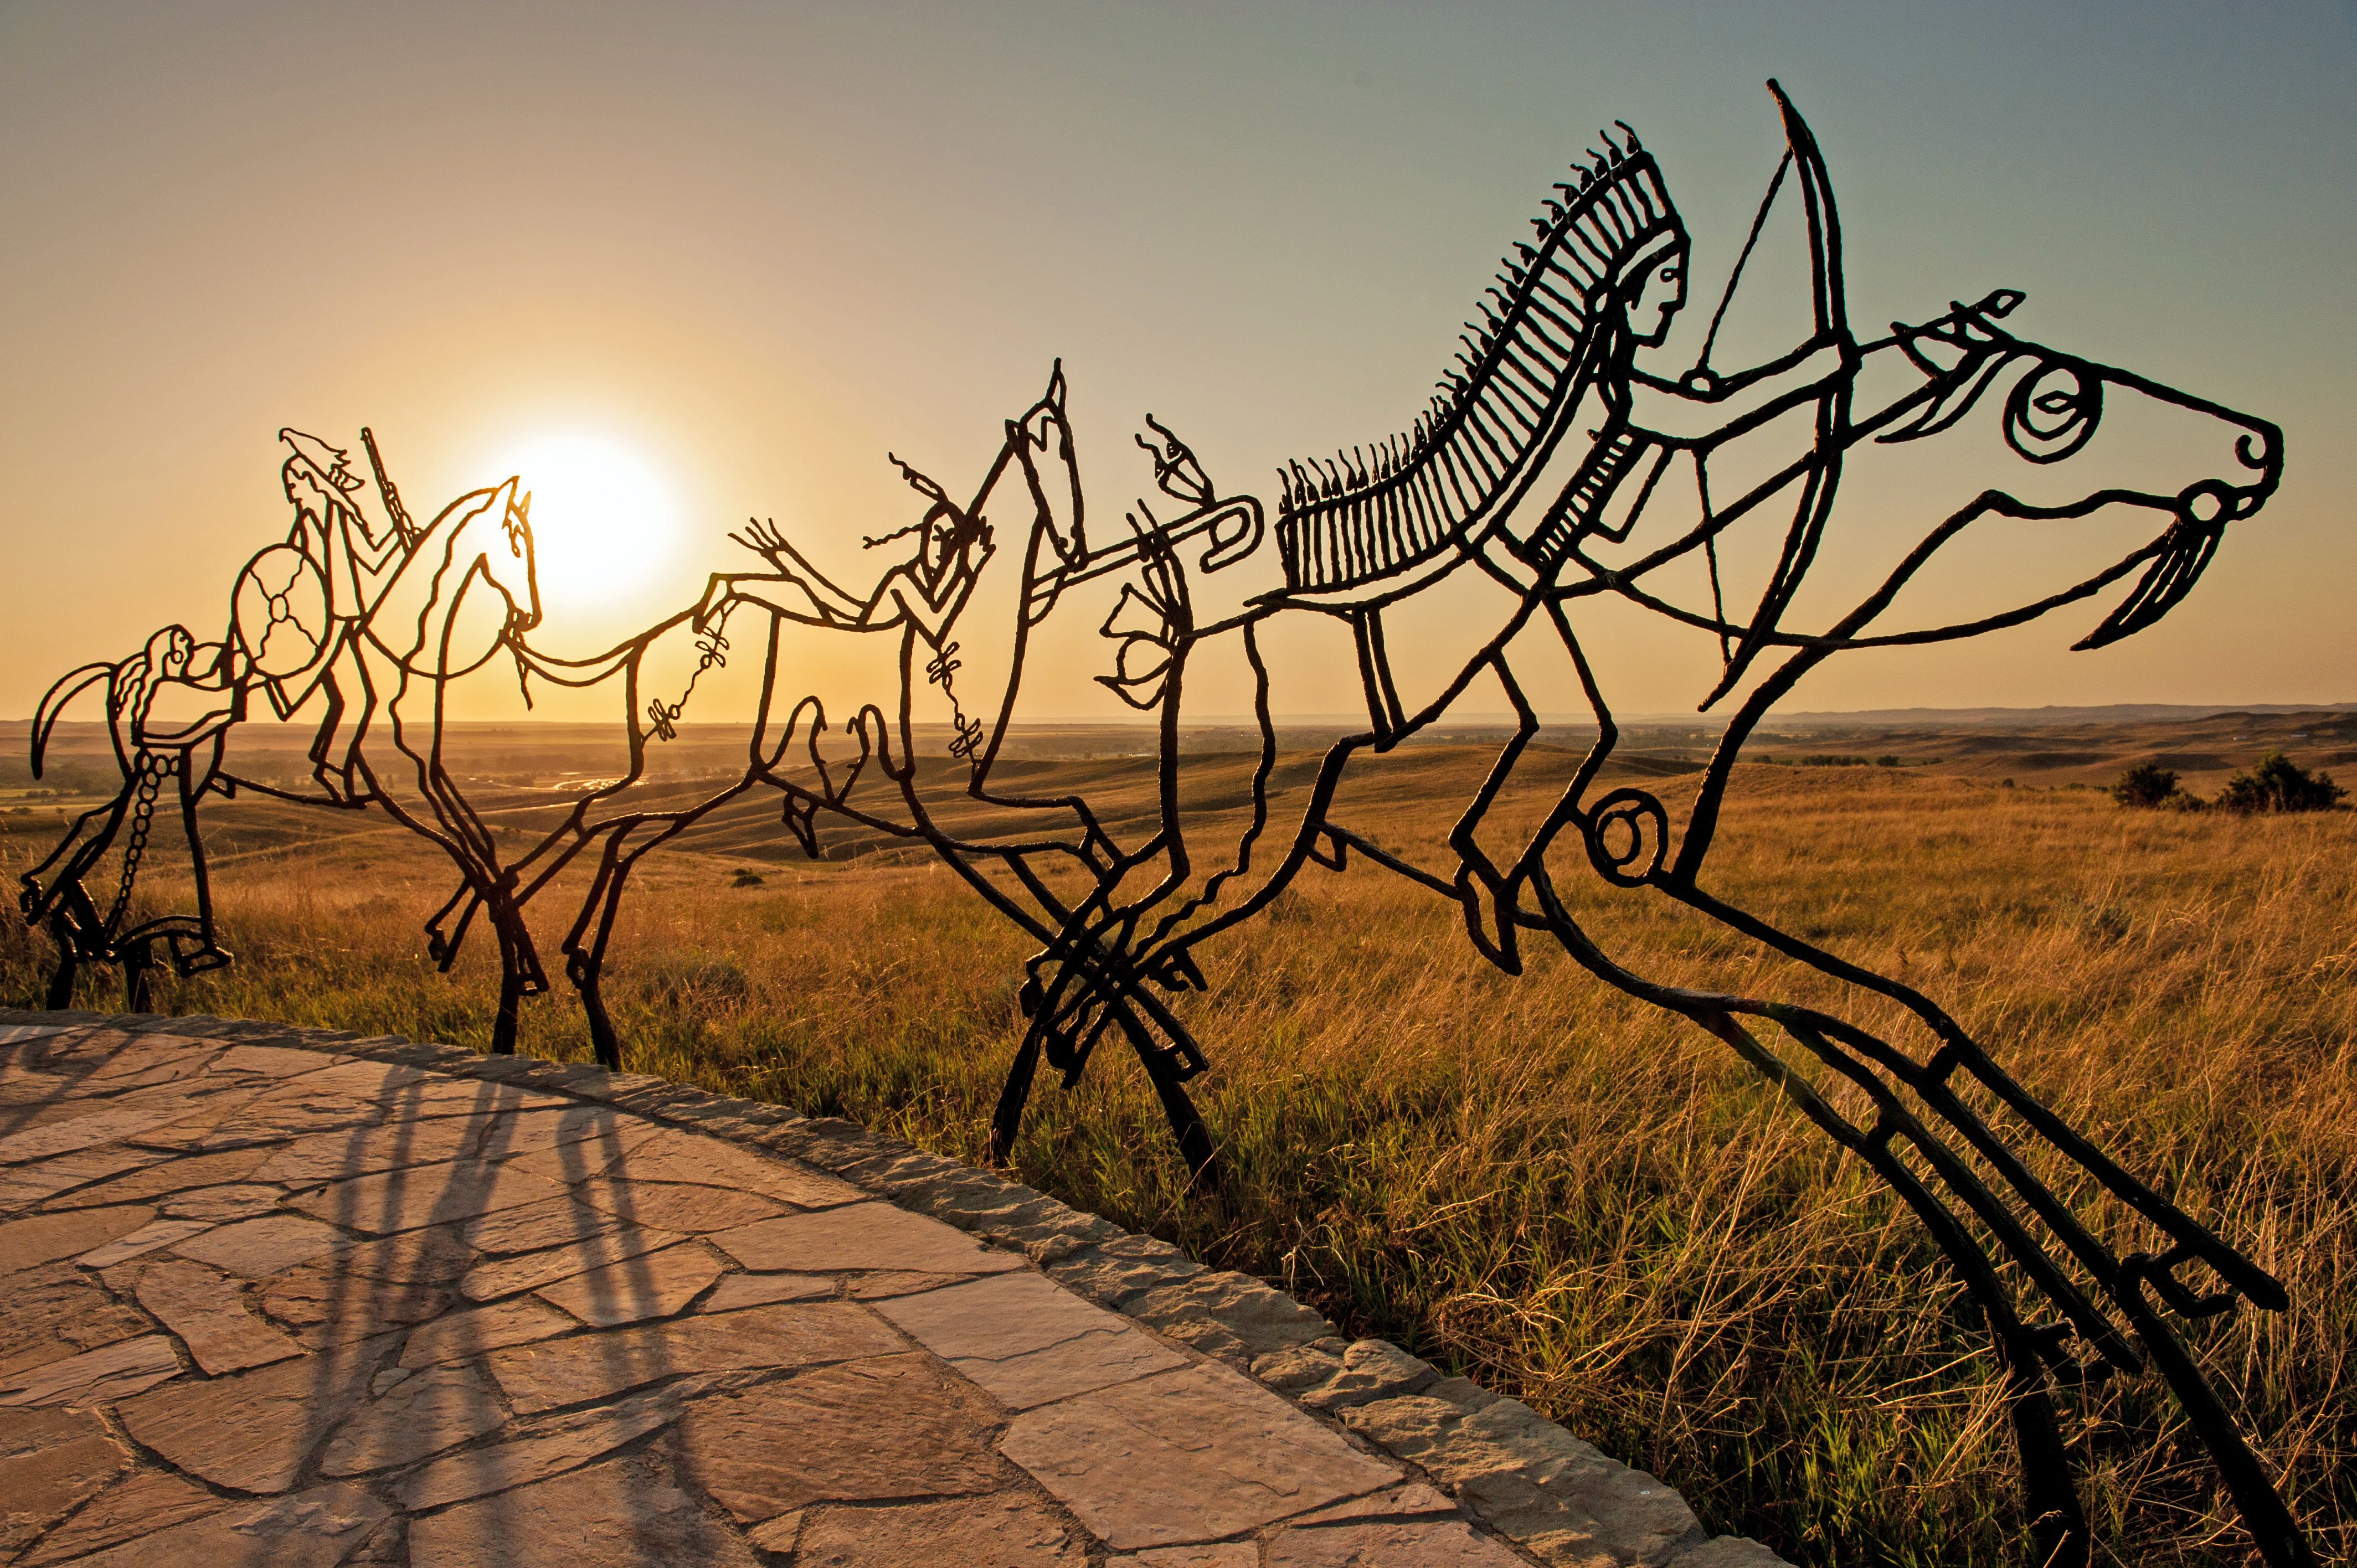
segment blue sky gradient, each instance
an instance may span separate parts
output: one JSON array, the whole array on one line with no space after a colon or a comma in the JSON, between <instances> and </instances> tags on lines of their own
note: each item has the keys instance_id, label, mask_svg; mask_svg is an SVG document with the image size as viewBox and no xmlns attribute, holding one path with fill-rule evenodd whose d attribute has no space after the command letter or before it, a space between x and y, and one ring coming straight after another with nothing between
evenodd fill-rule
<instances>
[{"instance_id":1,"label":"blue sky gradient","mask_svg":"<svg viewBox=\"0 0 2357 1568\"><path fill-rule=\"evenodd\" d=\"M1781 146L1762 80L1778 75L1814 124L1841 199L1856 323L1922 318L2002 285L2027 290L2019 331L2276 420L2287 432L2288 479L2265 514L2231 531L2203 587L2158 628L2099 653L2067 654L2100 607L1964 646L1835 663L1790 706L2357 700L2352 364L2357 364L2357 8L2220 5L868 5L197 6L12 4L0 17L0 525L16 592L0 631L0 714L21 717L64 667L127 651L167 619L215 635L239 564L285 532L274 434L287 423L350 442L373 425L417 510L481 483L499 452L551 432L595 431L668 475L690 524L673 564L622 608L547 628L562 652L691 598L748 513L774 516L856 576L855 535L909 520L887 447L947 478L974 473L1062 355L1093 502L1108 517L1148 482L1128 436L1149 409L1188 436L1222 487L1273 496L1273 466L1400 428L1418 409L1496 259L1599 123L1627 119L1659 154L1691 231L1704 317ZM1598 655L1625 712L1691 708L1710 648L1615 622ZM2034 540L1974 569L2037 572ZM103 596L70 584L96 558L118 577ZM1899 497L1860 484L1860 527ZM1069 711L1095 711L1076 674Z\"/></svg>"}]
</instances>

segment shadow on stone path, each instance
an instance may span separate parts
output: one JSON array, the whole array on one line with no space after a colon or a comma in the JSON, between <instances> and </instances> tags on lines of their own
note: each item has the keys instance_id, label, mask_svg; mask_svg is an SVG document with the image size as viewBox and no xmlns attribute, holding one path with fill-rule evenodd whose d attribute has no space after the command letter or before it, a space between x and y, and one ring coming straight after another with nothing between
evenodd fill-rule
<instances>
[{"instance_id":1,"label":"shadow on stone path","mask_svg":"<svg viewBox=\"0 0 2357 1568\"><path fill-rule=\"evenodd\" d=\"M188 1021L5 1014L0 1047L0 1563L211 1568L527 1568L651 1565L1022 1568L1504 1568L1530 1563L1741 1568L1777 1561L1753 1543L1706 1538L1674 1494L1532 1416L1373 1341L1346 1346L1314 1315L1256 1285L1240 1293L1169 1251L977 1172L914 1201L910 1173L945 1165L884 1141L800 1124L818 1161L677 1124L732 1122L707 1095L651 1115L623 1104L648 1081L378 1041ZM953 1224L996 1192L1000 1208L1055 1209L1029 1229ZM1516 1450L1508 1429L1525 1417L1545 1430ZM774 1108L738 1107L753 1123L798 1122Z\"/></svg>"}]
</instances>

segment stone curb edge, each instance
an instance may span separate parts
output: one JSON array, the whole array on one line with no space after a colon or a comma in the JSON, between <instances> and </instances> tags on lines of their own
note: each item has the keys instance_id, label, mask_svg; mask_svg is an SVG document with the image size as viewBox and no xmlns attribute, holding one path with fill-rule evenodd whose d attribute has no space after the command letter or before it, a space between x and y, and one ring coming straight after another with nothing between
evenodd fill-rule
<instances>
[{"instance_id":1,"label":"stone curb edge","mask_svg":"<svg viewBox=\"0 0 2357 1568\"><path fill-rule=\"evenodd\" d=\"M651 1077L383 1036L210 1017L0 1008L0 1025L145 1028L193 1036L324 1051L559 1093L795 1158L1001 1248L1022 1252L1065 1287L1234 1368L1430 1477L1491 1528L1552 1568L1790 1568L1776 1553L1749 1538L1708 1536L1678 1492L1648 1474L1621 1465L1518 1401L1497 1395L1377 1339L1344 1340L1322 1316L1248 1274L1208 1270L1166 1241L1131 1232L1008 1179L835 1118L808 1118L783 1107L726 1097Z\"/></svg>"}]
</instances>

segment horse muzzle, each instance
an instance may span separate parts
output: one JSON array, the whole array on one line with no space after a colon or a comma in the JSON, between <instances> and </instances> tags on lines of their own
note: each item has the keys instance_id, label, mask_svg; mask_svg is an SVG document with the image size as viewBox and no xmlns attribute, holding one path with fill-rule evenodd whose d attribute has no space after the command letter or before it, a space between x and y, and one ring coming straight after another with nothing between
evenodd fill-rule
<instances>
[{"instance_id":1,"label":"horse muzzle","mask_svg":"<svg viewBox=\"0 0 2357 1568\"><path fill-rule=\"evenodd\" d=\"M2224 519L2203 522L2180 512L2157 542L2157 553L2135 588L2094 631L2072 646L2074 651L2099 649L2139 632L2160 620L2189 594L2214 553L2223 532Z\"/></svg>"},{"instance_id":2,"label":"horse muzzle","mask_svg":"<svg viewBox=\"0 0 2357 1568\"><path fill-rule=\"evenodd\" d=\"M2153 559L2136 585L2096 629L2073 646L2074 651L2102 648L2156 624L2189 595L2215 553L2227 524L2255 515L2279 487L2283 470L2283 440L2279 428L2267 422L2237 415L2229 417L2241 428L2232 446L2233 458L2241 471L2229 478L2205 478L2187 486L2169 505L2173 521L2156 542Z\"/></svg>"}]
</instances>

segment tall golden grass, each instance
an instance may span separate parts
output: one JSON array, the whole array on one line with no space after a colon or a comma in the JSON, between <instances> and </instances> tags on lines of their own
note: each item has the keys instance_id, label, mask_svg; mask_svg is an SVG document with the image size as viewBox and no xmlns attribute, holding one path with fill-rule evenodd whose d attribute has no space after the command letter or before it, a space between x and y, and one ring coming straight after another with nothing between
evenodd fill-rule
<instances>
[{"instance_id":1,"label":"tall golden grass","mask_svg":"<svg viewBox=\"0 0 2357 1568\"><path fill-rule=\"evenodd\" d=\"M1454 908L1372 867L1306 875L1249 936L1212 950L1213 991L1183 1009L1215 1065L1194 1087L1229 1167L1219 1193L1189 1192L1142 1073L1108 1046L1078 1088L1042 1087L1015 1159L1026 1182L1179 1244L1208 1262L1263 1274L1335 1317L1518 1396L1682 1489L1713 1528L1760 1535L1799 1563L2029 1563L1999 1386L1979 1320L1912 1217L1714 1039L1606 987L1531 940L1529 973L1512 980L1473 956ZM2180 1326L2333 1564L2357 1544L2357 820L2126 812L2094 791L2007 789L1913 770L1743 768L1707 885L1790 930L1925 989L2074 1126L2284 1280L2292 1309ZM608 994L634 1069L857 1121L975 1160L1018 1018L1020 940L945 871L896 853L819 865L749 858L741 847L651 861L619 935ZM236 969L166 988L162 1006L481 1044L489 1036L492 985L481 951L444 978L423 962L415 925L447 879L433 858L379 832L231 858L219 877ZM2109 1563L2243 1563L2241 1534L2164 1389L2135 1377L2067 1401L2065 1421ZM1575 916L1650 977L1828 1005L1896 1030L1898 1019L1649 894L1615 891L1567 861L1556 876ZM1386 846L1432 856L1447 815L1406 809L1437 789L1427 767L1372 781L1357 804ZM562 990L528 1008L522 1048L559 1059L587 1056L578 1007ZM0 995L37 1003L48 946L12 926L0 940ZM2091 1182L2048 1161L2040 1166L2124 1251L2136 1224ZM34 846L23 832L5 840L13 872ZM82 1004L117 1004L92 978Z\"/></svg>"}]
</instances>

